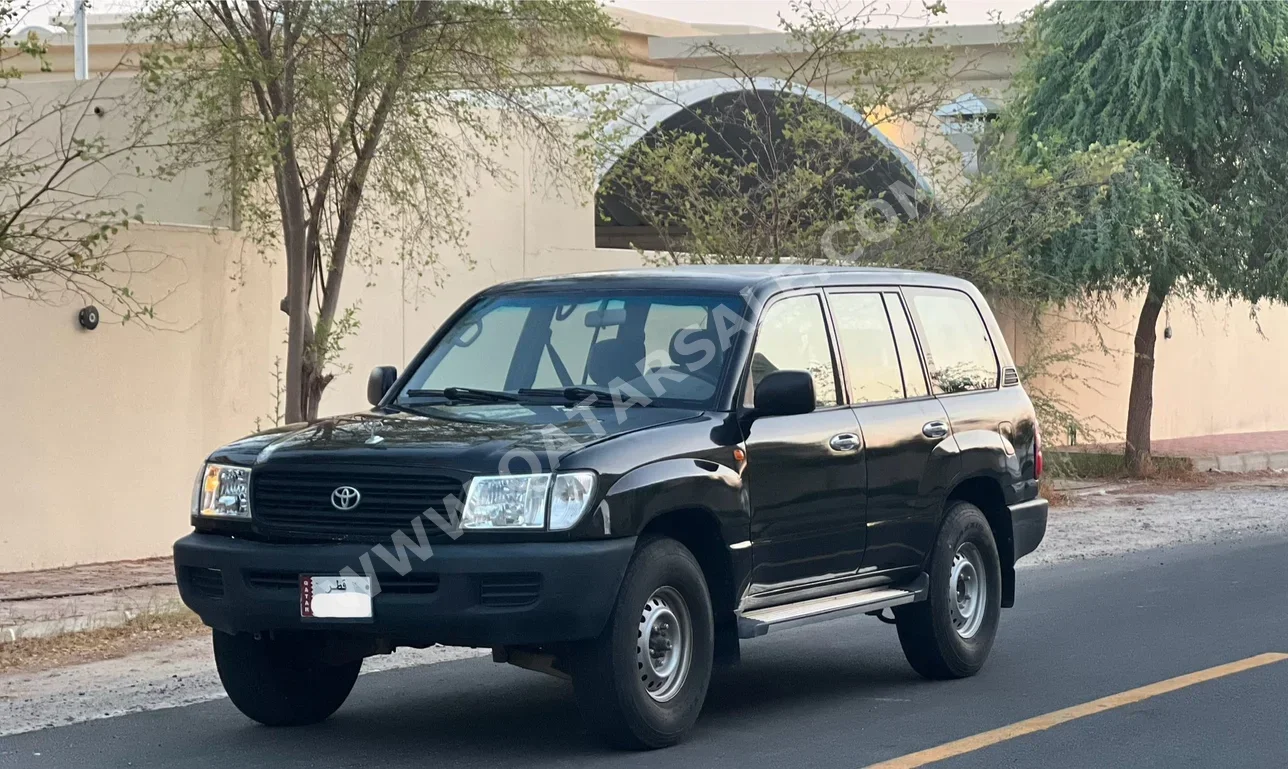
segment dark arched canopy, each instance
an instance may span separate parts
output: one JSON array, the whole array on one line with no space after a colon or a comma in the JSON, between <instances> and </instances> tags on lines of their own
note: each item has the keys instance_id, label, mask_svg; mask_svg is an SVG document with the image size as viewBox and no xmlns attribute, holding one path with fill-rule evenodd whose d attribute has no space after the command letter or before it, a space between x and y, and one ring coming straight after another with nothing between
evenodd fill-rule
<instances>
[{"instance_id":1,"label":"dark arched canopy","mask_svg":"<svg viewBox=\"0 0 1288 769\"><path fill-rule=\"evenodd\" d=\"M762 163L771 162L766 144L781 147L782 106L798 109L805 107L824 109L840 121L840 127L867 145L861 157L851 161L847 182L875 197L891 198L885 191L896 189L928 193L929 186L903 152L861 115L844 104L817 91L771 79L742 80L723 78L636 86L599 86L610 105L617 98L621 116L604 127L611 149L598 167L596 198L597 211L596 244L601 247L622 248L635 246L648 249L660 247L659 235L641 219L610 173L621 163L631 163L632 150L677 131L700 134L713 152ZM771 160L781 165L792 160L778 156ZM906 215L898 205L895 212Z\"/></svg>"}]
</instances>

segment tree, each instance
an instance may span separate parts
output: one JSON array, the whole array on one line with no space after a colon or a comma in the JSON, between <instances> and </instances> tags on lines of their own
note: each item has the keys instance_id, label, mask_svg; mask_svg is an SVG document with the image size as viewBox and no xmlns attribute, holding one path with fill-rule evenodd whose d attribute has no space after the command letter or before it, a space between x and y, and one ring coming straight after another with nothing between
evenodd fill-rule
<instances>
[{"instance_id":1,"label":"tree","mask_svg":"<svg viewBox=\"0 0 1288 769\"><path fill-rule=\"evenodd\" d=\"M153 309L133 294L128 285L130 270L120 260L128 250L114 238L134 221L142 221L141 211L124 208L105 186L84 183L87 172L114 171L133 154L150 147L150 132L143 122L128 140L112 142L98 129L99 116L123 102L120 97L103 92L104 78L74 87L20 88L23 59L48 69L45 45L34 31L11 40L10 32L22 26L29 4L0 0L0 295L39 301L55 298L67 291L98 301L110 311L127 318L151 315Z\"/></svg>"},{"instance_id":2,"label":"tree","mask_svg":"<svg viewBox=\"0 0 1288 769\"><path fill-rule=\"evenodd\" d=\"M352 263L374 264L381 241L400 243L398 258L417 275L433 270L438 247L463 243L459 209L476 173L503 173L488 150L519 135L532 137L556 166L569 164L577 150L556 116L536 102L531 86L561 84L585 54L605 53L612 40L612 26L593 0L353 3L340 0L250 1L155 0L134 19L137 32L150 46L142 62L144 85L154 97L153 110L165 110L187 127L173 136L172 168L206 165L229 193L242 227L265 247L280 246L285 256L287 283L282 309L289 315L285 416L288 423L314 418L343 337L356 327L355 307L340 308L341 284Z\"/></svg>"},{"instance_id":3,"label":"tree","mask_svg":"<svg viewBox=\"0 0 1288 769\"><path fill-rule=\"evenodd\" d=\"M1017 79L1010 131L1020 156L1039 166L1067 153L1129 141L1134 150L1124 169L1102 188L1087 191L1079 220L1032 251L1035 268L1053 277L1049 287L1059 296L1111 297L1125 293L1143 297L1136 332L1126 435L1126 461L1132 473L1144 473L1149 467L1156 323L1166 301L1199 297L1256 302L1288 300L1288 100L1288 4L1281 2L1054 2L1037 7L1027 25L1025 66Z\"/></svg>"}]
</instances>

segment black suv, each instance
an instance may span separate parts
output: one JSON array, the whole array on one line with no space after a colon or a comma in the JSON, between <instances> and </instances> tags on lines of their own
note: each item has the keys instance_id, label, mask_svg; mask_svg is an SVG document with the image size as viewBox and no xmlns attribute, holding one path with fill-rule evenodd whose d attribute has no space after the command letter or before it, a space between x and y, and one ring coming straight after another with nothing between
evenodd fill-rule
<instances>
[{"instance_id":1,"label":"black suv","mask_svg":"<svg viewBox=\"0 0 1288 769\"><path fill-rule=\"evenodd\" d=\"M695 723L715 664L737 661L740 642L791 626L863 613L894 623L910 665L929 679L963 678L980 670L994 641L1001 608L1014 605L1016 560L1036 549L1045 532L1048 505L1037 493L1043 462L1035 416L996 323L978 291L966 281L917 272L830 268L680 267L529 280L492 287L466 301L401 374L381 366L369 378L372 411L268 431L229 444L210 455L194 489L193 532L174 545L182 599L211 627L219 674L235 706L268 726L314 723L331 715L349 695L365 656L436 644L491 647L494 659L570 678L585 719L613 745L639 748L672 745Z\"/></svg>"}]
</instances>

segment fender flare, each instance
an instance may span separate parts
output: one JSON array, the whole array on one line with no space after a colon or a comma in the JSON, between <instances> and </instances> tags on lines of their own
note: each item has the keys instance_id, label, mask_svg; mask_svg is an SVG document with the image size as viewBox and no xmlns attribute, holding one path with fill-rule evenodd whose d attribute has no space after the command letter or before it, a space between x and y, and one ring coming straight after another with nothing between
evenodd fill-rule
<instances>
[{"instance_id":1,"label":"fender flare","mask_svg":"<svg viewBox=\"0 0 1288 769\"><path fill-rule=\"evenodd\" d=\"M610 519L610 531L613 536L636 536L652 521L662 515L685 509L701 509L715 517L727 545L745 540L750 529L750 508L745 485L741 476L731 468L709 460L690 458L673 458L642 465L620 476L606 492L602 504L606 504Z\"/></svg>"}]
</instances>

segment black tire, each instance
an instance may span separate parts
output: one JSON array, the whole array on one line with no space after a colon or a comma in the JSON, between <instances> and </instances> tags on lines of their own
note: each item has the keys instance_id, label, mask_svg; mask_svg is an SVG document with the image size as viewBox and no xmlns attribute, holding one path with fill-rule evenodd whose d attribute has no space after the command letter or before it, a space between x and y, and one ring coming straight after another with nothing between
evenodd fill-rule
<instances>
[{"instance_id":1,"label":"black tire","mask_svg":"<svg viewBox=\"0 0 1288 769\"><path fill-rule=\"evenodd\" d=\"M997 546L985 516L977 507L968 502L951 502L930 558L928 599L894 609L899 640L906 658L915 671L927 679L938 680L962 678L976 674L986 661L996 636L1001 610L1001 571ZM961 621L956 609L958 585L953 583L954 560L960 549L969 554L967 546L973 546L977 555L981 557L985 585L979 592L983 597L983 613L976 628L971 632L971 623ZM956 616L970 637L964 637L953 623Z\"/></svg>"},{"instance_id":2,"label":"black tire","mask_svg":"<svg viewBox=\"0 0 1288 769\"><path fill-rule=\"evenodd\" d=\"M231 701L244 715L266 726L297 726L318 723L332 715L344 702L352 689L360 671L362 660L329 666L321 661L319 644L288 638L270 639L266 636L258 639L249 634L228 634L213 630L214 655L219 676Z\"/></svg>"},{"instance_id":3,"label":"black tire","mask_svg":"<svg viewBox=\"0 0 1288 769\"><path fill-rule=\"evenodd\" d=\"M695 724L704 703L713 664L714 624L709 590L701 569L691 552L674 539L658 538L641 542L629 565L613 611L603 632L596 638L577 645L570 661L578 706L587 725L613 748L634 750L662 748L679 742ZM678 594L687 610L691 631L688 636L691 653L687 676L678 677L667 701L657 701L654 696L667 696L667 688L656 681L645 684L644 664L639 657L647 641L643 633L647 617L655 616L659 592L666 601ZM649 695L649 685L657 686L656 695Z\"/></svg>"}]
</instances>

